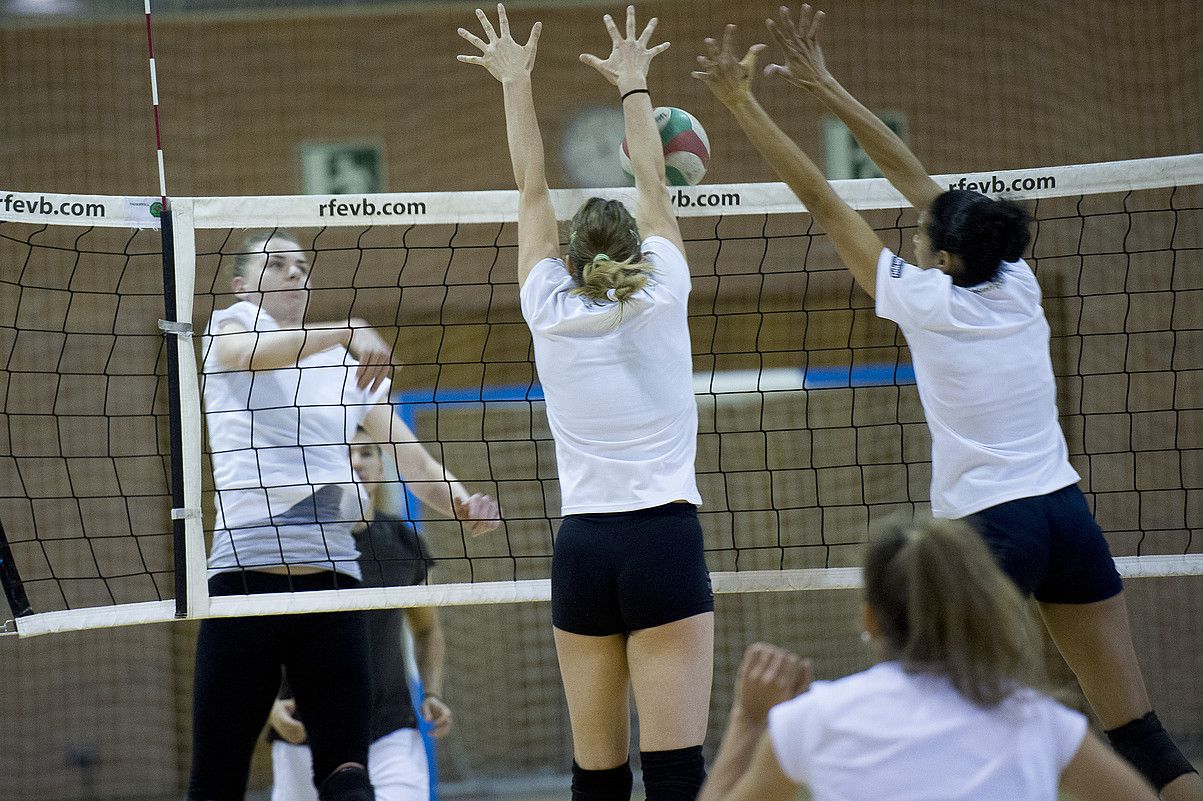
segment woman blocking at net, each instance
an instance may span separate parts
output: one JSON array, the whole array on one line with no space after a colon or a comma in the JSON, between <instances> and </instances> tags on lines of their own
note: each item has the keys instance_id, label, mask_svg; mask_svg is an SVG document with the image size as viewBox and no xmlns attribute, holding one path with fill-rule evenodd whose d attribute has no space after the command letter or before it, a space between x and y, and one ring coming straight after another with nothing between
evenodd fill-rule
<instances>
[{"instance_id":1,"label":"woman blocking at net","mask_svg":"<svg viewBox=\"0 0 1203 801\"><path fill-rule=\"evenodd\" d=\"M648 801L693 801L705 776L701 747L706 731L713 662L713 601L696 507L701 502L694 473L697 426L687 308L691 282L682 241L665 186L665 164L645 78L651 61L669 45L648 46L656 19L637 35L633 6L627 9L625 37L606 15L613 50L605 60L588 54L580 57L617 87L636 184L635 217L620 202L591 197L572 219L566 259L560 258L556 220L545 177L542 140L535 114L530 76L541 26L536 23L524 47L512 40L503 6L498 7L499 31L478 11L486 39L459 30L482 54L457 58L484 67L502 83L509 148L519 193L518 276L522 311L530 329L556 451L564 519L555 540L552 569L552 611L556 649L573 732L573 799L626 800L631 796L629 693L633 690L639 725L642 770Z\"/></svg>"},{"instance_id":2,"label":"woman blocking at net","mask_svg":"<svg viewBox=\"0 0 1203 801\"><path fill-rule=\"evenodd\" d=\"M809 665L791 653L762 643L750 646L741 665L727 731L700 801L793 801L801 785L809 788L815 801L870 799L877 801L1057 801L1059 788L1077 801L1156 801L1151 786L1089 730L1085 716L1032 689L1041 685L1040 633L1023 597L1001 572L981 539L963 522L940 520L893 526L870 546L864 569L864 633L880 660L873 668L835 681L810 683Z\"/></svg>"},{"instance_id":3,"label":"woman blocking at net","mask_svg":"<svg viewBox=\"0 0 1203 801\"><path fill-rule=\"evenodd\" d=\"M357 587L361 575L352 527L362 517L347 444L361 424L375 442L388 442L401 475L424 504L463 521L472 534L498 526L497 504L486 495L473 495L435 460L394 413L388 399L389 350L377 333L357 322L305 323L310 265L295 238L279 232L249 237L235 259L231 287L239 302L213 313L203 343L204 398L217 510L209 562L209 591L214 597ZM372 791L365 768L369 745L369 675L364 612L349 611L311 614L216 618L201 621L196 657L192 767L188 798L192 801L239 801L244 795L253 750L279 688L282 668L286 669L299 705L304 709L313 761L313 780L322 801L371 801Z\"/></svg>"},{"instance_id":4,"label":"woman blocking at net","mask_svg":"<svg viewBox=\"0 0 1203 801\"><path fill-rule=\"evenodd\" d=\"M441 697L444 670L445 640L436 607L411 607L403 609L375 609L366 611L371 682L371 741L368 768L377 801L429 801L430 775L425 746L408 686L405 628L412 632L413 654L424 694L419 711L436 739L450 732L453 714ZM351 465L368 501L364 505L365 525L357 525L354 531L362 576L361 586L374 587L418 585L428 580L429 556L417 531L398 516L385 512L387 488L383 449L361 430L351 442ZM319 801L313 782L312 755L308 745L303 713L288 687L274 703L269 718L269 739L272 743L273 801Z\"/></svg>"},{"instance_id":5,"label":"woman blocking at net","mask_svg":"<svg viewBox=\"0 0 1203 801\"><path fill-rule=\"evenodd\" d=\"M770 30L787 54L787 65L771 65L766 71L813 92L842 120L895 187L921 212L914 241L917 266L890 252L866 222L837 196L815 165L773 122L750 91L756 58L765 45L754 45L740 61L732 51L733 26L727 26L721 45L710 39L695 76L705 81L762 154L823 227L853 278L875 300L877 315L897 322L910 347L920 397L932 439L932 511L938 518L973 518L1005 572L1024 593L1035 596L1052 639L1077 677L1113 745L1168 799L1203 799L1199 776L1167 735L1151 706L1132 642L1122 584L1103 535L1079 489L1057 413L1047 325L1034 273L1020 258L1029 241L1029 218L1020 207L963 190L942 191L898 137L841 87L827 71L816 36L822 14L803 6L797 24L783 6L779 22L769 21Z\"/></svg>"}]
</instances>

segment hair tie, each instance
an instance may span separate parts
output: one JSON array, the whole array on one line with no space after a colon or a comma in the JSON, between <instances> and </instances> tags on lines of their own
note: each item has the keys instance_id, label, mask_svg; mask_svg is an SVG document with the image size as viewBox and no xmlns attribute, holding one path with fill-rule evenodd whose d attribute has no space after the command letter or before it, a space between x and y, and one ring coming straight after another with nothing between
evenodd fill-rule
<instances>
[{"instance_id":1,"label":"hair tie","mask_svg":"<svg viewBox=\"0 0 1203 801\"><path fill-rule=\"evenodd\" d=\"M594 262L603 261L610 261L610 257L604 253L599 253L594 256L593 260Z\"/></svg>"},{"instance_id":2,"label":"hair tie","mask_svg":"<svg viewBox=\"0 0 1203 801\"><path fill-rule=\"evenodd\" d=\"M610 288L606 290L606 296L610 301L615 302L620 302L615 288Z\"/></svg>"}]
</instances>

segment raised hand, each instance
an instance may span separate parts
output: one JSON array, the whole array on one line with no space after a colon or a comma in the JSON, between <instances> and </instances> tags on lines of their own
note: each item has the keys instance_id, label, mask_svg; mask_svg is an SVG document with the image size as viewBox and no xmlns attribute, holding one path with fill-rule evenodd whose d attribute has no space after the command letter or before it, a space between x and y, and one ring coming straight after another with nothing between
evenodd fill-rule
<instances>
[{"instance_id":1,"label":"raised hand","mask_svg":"<svg viewBox=\"0 0 1203 801\"><path fill-rule=\"evenodd\" d=\"M736 683L736 704L743 715L750 721L761 723L766 720L769 709L807 690L813 677L810 659L805 660L790 651L765 643L755 643L747 649L740 666Z\"/></svg>"},{"instance_id":2,"label":"raised hand","mask_svg":"<svg viewBox=\"0 0 1203 801\"><path fill-rule=\"evenodd\" d=\"M608 14L602 17L612 40L612 51L605 60L590 54L580 54L580 60L599 71L608 81L624 92L633 88L645 88L646 77L652 58L670 47L670 43L665 42L649 49L648 44L658 22L657 18L650 19L642 33L636 38L636 24L635 9L632 5L627 7L625 37L621 35L612 17Z\"/></svg>"},{"instance_id":3,"label":"raised hand","mask_svg":"<svg viewBox=\"0 0 1203 801\"><path fill-rule=\"evenodd\" d=\"M764 69L767 76L779 76L794 85L813 90L823 81L831 77L826 67L823 52L818 40L818 31L825 12L815 10L808 4L802 4L796 24L787 6L779 7L779 21L767 20L766 24L773 37L785 52L786 64L770 64Z\"/></svg>"},{"instance_id":4,"label":"raised hand","mask_svg":"<svg viewBox=\"0 0 1203 801\"><path fill-rule=\"evenodd\" d=\"M534 66L542 22L536 22L532 28L525 45L520 45L511 37L509 23L503 4L497 3L499 35L486 15L481 9L476 9L476 14L482 25L487 42L463 28L456 29L459 35L480 50L483 56L457 55L457 61L484 66L498 80L504 84L529 75Z\"/></svg>"},{"instance_id":5,"label":"raised hand","mask_svg":"<svg viewBox=\"0 0 1203 801\"><path fill-rule=\"evenodd\" d=\"M470 535L474 537L498 528L500 524L500 510L496 500L490 496L478 493L472 495L466 499L453 498L455 518L464 523Z\"/></svg>"},{"instance_id":6,"label":"raised hand","mask_svg":"<svg viewBox=\"0 0 1203 801\"><path fill-rule=\"evenodd\" d=\"M710 89L717 99L729 108L743 99L751 97L751 83L755 70L755 60L768 45L755 43L740 60L734 54L733 43L736 27L730 23L724 29L721 45L712 38L704 39L706 54L698 56L697 60L701 69L691 73L692 77L702 80Z\"/></svg>"}]
</instances>

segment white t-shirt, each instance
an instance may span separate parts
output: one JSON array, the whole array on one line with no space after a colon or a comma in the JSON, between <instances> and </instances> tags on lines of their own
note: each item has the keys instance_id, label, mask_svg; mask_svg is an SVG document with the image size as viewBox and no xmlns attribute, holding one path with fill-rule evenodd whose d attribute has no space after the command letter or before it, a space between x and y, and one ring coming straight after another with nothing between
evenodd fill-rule
<instances>
[{"instance_id":1,"label":"white t-shirt","mask_svg":"<svg viewBox=\"0 0 1203 801\"><path fill-rule=\"evenodd\" d=\"M769 710L768 733L780 767L789 778L810 788L815 801L995 801L1018 798L1024 801L1057 801L1060 775L1079 748L1087 731L1086 717L1032 690L1020 690L993 709L982 708L962 697L945 677L907 674L897 662L887 662L833 682L815 682L806 693Z\"/></svg>"},{"instance_id":2,"label":"white t-shirt","mask_svg":"<svg viewBox=\"0 0 1203 801\"><path fill-rule=\"evenodd\" d=\"M378 403L387 402L389 382L385 381L374 393L356 387L356 361L345 348L336 347L301 358L296 367L273 370L227 370L218 363L213 341L223 325L231 321L250 331L279 331L278 323L257 305L244 301L213 313L203 341L204 402L215 489L216 517L209 563L211 573L245 567L312 565L360 577L351 526L364 518L351 467L348 444L365 416Z\"/></svg>"},{"instance_id":3,"label":"white t-shirt","mask_svg":"<svg viewBox=\"0 0 1203 801\"><path fill-rule=\"evenodd\" d=\"M596 512L617 512L649 508L680 499L701 505L694 469L698 419L693 387L691 346L687 318L687 300L692 285L687 264L677 247L663 237L649 237L642 243L643 257L655 269L644 289L632 295L620 308L618 303L594 304L569 292L577 286L560 259L543 259L533 268L520 292L522 312L532 333L537 369L546 399L549 425L555 440L563 515Z\"/></svg>"},{"instance_id":4,"label":"white t-shirt","mask_svg":"<svg viewBox=\"0 0 1203 801\"><path fill-rule=\"evenodd\" d=\"M910 348L920 397L932 438L931 510L936 517L960 518L1007 501L1046 494L1079 481L1079 476L1069 462L1066 442L1058 421L1055 381L1049 351L1049 327L1042 311L1039 285L1026 262L1004 263L996 280L970 288L954 286L950 276L937 269L919 269L884 248L877 265L876 314L899 324Z\"/></svg>"}]
</instances>

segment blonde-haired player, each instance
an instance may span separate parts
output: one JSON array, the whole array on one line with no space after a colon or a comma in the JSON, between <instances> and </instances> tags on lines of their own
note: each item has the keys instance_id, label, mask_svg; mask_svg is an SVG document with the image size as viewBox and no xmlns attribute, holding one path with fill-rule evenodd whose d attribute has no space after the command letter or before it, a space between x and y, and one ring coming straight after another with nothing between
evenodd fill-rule
<instances>
[{"instance_id":1,"label":"blonde-haired player","mask_svg":"<svg viewBox=\"0 0 1203 801\"><path fill-rule=\"evenodd\" d=\"M895 522L871 544L864 569L864 634L881 661L868 670L830 682L810 682L810 664L787 651L760 643L749 647L740 669L729 725L701 801L792 801L806 785L815 801L870 799L874 801L1057 801L1059 787L1078 801L1156 801L1152 788L1088 729L1085 716L1032 689L1041 683L1040 634L1023 598L1000 570L976 532L963 522L931 520L919 523Z\"/></svg>"},{"instance_id":2,"label":"blonde-haired player","mask_svg":"<svg viewBox=\"0 0 1203 801\"><path fill-rule=\"evenodd\" d=\"M391 456L417 496L432 508L459 519L475 534L499 525L497 504L487 495L472 494L427 451L394 412L388 397L389 349L376 333L358 321L305 322L310 282L310 261L295 237L280 231L250 236L235 259L231 288L238 302L213 313L203 341L203 391L217 512L209 558L209 591L214 597L357 587L361 574L352 528L362 518L348 454L348 441L361 425L375 441L390 443ZM190 801L242 801L254 747L279 688L282 666L305 713L313 760L313 779L321 801L371 801L372 791L365 768L369 745L369 680L363 611L215 618L202 620L197 643L194 695L192 767L188 795Z\"/></svg>"},{"instance_id":3,"label":"blonde-haired player","mask_svg":"<svg viewBox=\"0 0 1203 801\"><path fill-rule=\"evenodd\" d=\"M696 506L701 502L694 474L697 426L687 308L691 282L681 236L665 186L665 164L645 77L652 59L669 45L648 46L656 19L637 35L634 8L628 6L625 37L606 15L613 50L607 58L581 56L615 86L625 114L627 140L636 181L637 203L634 216L618 201L591 198L573 218L566 261L560 257L557 225L545 177L542 141L534 108L530 76L541 26L537 22L525 47L513 41L503 6L498 6L499 30L478 10L486 39L459 30L481 53L459 59L483 66L502 83L509 148L519 193L518 270L522 311L530 329L556 450L564 519L555 541L552 570L553 631L573 734L573 798L625 801L631 794L629 694L633 688L639 721L642 770L648 801L693 801L705 775L701 747L706 731L713 662L713 603Z\"/></svg>"}]
</instances>

